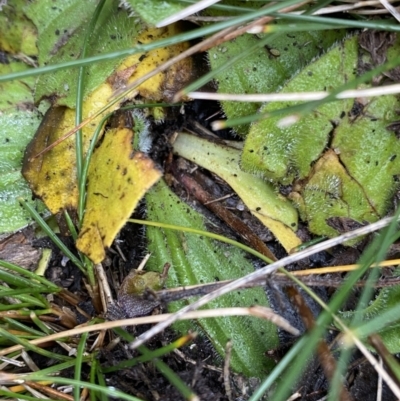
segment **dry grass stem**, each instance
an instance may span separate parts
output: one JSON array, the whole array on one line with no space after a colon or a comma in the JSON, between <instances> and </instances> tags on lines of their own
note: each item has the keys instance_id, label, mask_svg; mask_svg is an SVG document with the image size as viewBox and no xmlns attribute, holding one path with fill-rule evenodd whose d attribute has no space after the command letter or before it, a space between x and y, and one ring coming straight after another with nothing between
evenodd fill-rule
<instances>
[{"instance_id":1,"label":"dry grass stem","mask_svg":"<svg viewBox=\"0 0 400 401\"><path fill-rule=\"evenodd\" d=\"M392 217L387 217L369 225L346 233L339 236L320 243L297 253L288 256L282 259L264 267L246 276L234 281L219 289L201 298L195 302L183 308L161 323L156 325L136 339L131 345L132 348L136 348L154 336L179 319L187 312L192 311L225 294L237 289L250 282L264 277L289 264L297 262L304 258L355 238L371 233L389 225L393 219Z\"/></svg>"},{"instance_id":2,"label":"dry grass stem","mask_svg":"<svg viewBox=\"0 0 400 401\"><path fill-rule=\"evenodd\" d=\"M316 91L314 92L279 93L261 94L234 94L205 92L192 92L188 93L188 96L193 99L199 99L223 101L252 102L267 102L290 101L308 101L321 100L331 95L330 93L325 91ZM336 99L343 99L365 97L372 97L396 94L400 93L400 84L394 84L378 87L374 87L363 89L347 90L342 92L335 96Z\"/></svg>"},{"instance_id":3,"label":"dry grass stem","mask_svg":"<svg viewBox=\"0 0 400 401\"><path fill-rule=\"evenodd\" d=\"M87 325L64 331L28 341L33 345L39 345L50 341L54 341L63 338L75 336L84 333L111 329L117 327L159 323L175 315L168 312L168 314L155 315L107 322L88 326ZM180 320L185 320L233 316L249 316L262 317L270 320L277 324L283 324L283 329L288 328L293 333L298 333L297 329L293 327L284 319L277 316L273 311L263 307L253 307L247 308L233 307L231 308L222 308L196 311L190 312L181 316ZM16 345L0 350L0 356L6 355L12 352L18 351L24 348L22 345Z\"/></svg>"}]
</instances>

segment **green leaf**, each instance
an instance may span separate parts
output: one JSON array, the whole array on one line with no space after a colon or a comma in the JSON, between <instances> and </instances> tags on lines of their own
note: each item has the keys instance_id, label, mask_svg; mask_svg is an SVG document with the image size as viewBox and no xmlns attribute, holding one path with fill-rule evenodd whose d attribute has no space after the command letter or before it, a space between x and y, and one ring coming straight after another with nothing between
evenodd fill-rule
<instances>
[{"instance_id":1,"label":"green leaf","mask_svg":"<svg viewBox=\"0 0 400 401\"><path fill-rule=\"evenodd\" d=\"M370 334L369 332L364 333L363 326L369 323L373 324L374 319L379 317L393 309L399 305L400 297L400 286L398 285L382 288L374 300L363 310L359 312L346 311L340 313L340 316L345 322L350 323L354 318L356 312L361 316L359 320L362 324L357 328L357 332L361 338L361 339L366 340L366 336ZM391 324L386 324L383 328L380 324L379 329L376 325L376 331L380 336L383 342L388 349L390 353L394 354L400 352L400 325L398 321L398 313L394 313L395 320L392 320ZM394 275L399 275L399 270L397 270Z\"/></svg>"},{"instance_id":2,"label":"green leaf","mask_svg":"<svg viewBox=\"0 0 400 401\"><path fill-rule=\"evenodd\" d=\"M341 30L333 30L329 31L317 31L273 34L265 35L254 35L246 34L208 50L210 67L216 69L223 66L233 58L243 53L244 49L254 48L253 52L240 61L218 73L216 80L218 87L218 92L236 94L258 94L274 92L298 71L308 64L311 60L336 41L342 38L345 33ZM261 105L260 103L223 101L222 106L227 118L237 118L249 115L255 114ZM235 128L240 135L246 135L248 131L248 125L241 125ZM267 43L260 48L259 44L267 37Z\"/></svg>"},{"instance_id":3,"label":"green leaf","mask_svg":"<svg viewBox=\"0 0 400 401\"><path fill-rule=\"evenodd\" d=\"M148 0L144 1L132 0L124 0L120 3L132 12L132 16L137 15L144 21L148 24L152 25L156 25L160 21L180 11L191 4L184 4L174 1L170 1Z\"/></svg>"},{"instance_id":4,"label":"green leaf","mask_svg":"<svg viewBox=\"0 0 400 401\"><path fill-rule=\"evenodd\" d=\"M36 28L32 22L26 16L24 12L27 2L24 0L14 0L2 5L2 9L0 11L0 25L1 29L0 42L0 50L14 54L20 54L24 56L35 56L38 54L38 50L36 46L37 34Z\"/></svg>"},{"instance_id":5,"label":"green leaf","mask_svg":"<svg viewBox=\"0 0 400 401\"><path fill-rule=\"evenodd\" d=\"M300 121L288 127L280 128L279 123L282 116L275 116L259 122L253 125L245 142L242 159L242 167L247 171L255 173L262 173L267 179L284 184L288 184L296 178L302 179L308 176L311 169L311 164L320 157L329 140L329 134L333 129L334 120L339 120L342 112L351 109L353 100L346 100L342 102L333 102L322 106L316 111L300 119ZM337 46L325 55L304 69L284 86L281 92L299 92L306 91L331 90L353 78L357 62L357 46L356 39L355 38ZM266 113L285 108L290 104L287 102L273 102L262 107L260 113ZM332 74L332 66L338 66L338 74ZM299 104L302 102L293 102L292 104Z\"/></svg>"},{"instance_id":6,"label":"green leaf","mask_svg":"<svg viewBox=\"0 0 400 401\"><path fill-rule=\"evenodd\" d=\"M397 177L400 173L400 143L395 133L400 105L396 96L379 96L374 98L347 99L328 103L324 103L292 125L285 127L280 126L280 116L272 116L253 125L245 142L242 158L242 167L249 172L260 174L276 184L292 185L293 190L289 197L297 204L302 219L308 222L310 231L319 235L335 236L339 231L332 227L332 218L347 218L361 223L375 221L386 213L398 184ZM327 53L305 68L284 86L281 92L330 91L355 79L359 70L375 65L369 54L358 46L359 37L352 37L338 44ZM286 108L290 102L276 102L264 105L259 112L267 113ZM400 40L386 45L395 55L400 45ZM389 57L390 53L386 51L384 57ZM302 103L294 102L290 105Z\"/></svg>"},{"instance_id":7,"label":"green leaf","mask_svg":"<svg viewBox=\"0 0 400 401\"><path fill-rule=\"evenodd\" d=\"M29 203L34 207L40 206L38 202L31 200L31 192L20 172L24 150L36 131L42 116L33 103L32 88L28 85L32 84L32 79L23 81L13 81L0 84L0 92L8 96L0 100L0 150L1 154L0 167L0 233L11 232L25 226L32 221L28 212L21 207L18 201L18 197L27 198ZM24 70L27 66L21 62L7 60L8 63L0 64L0 74Z\"/></svg>"},{"instance_id":8,"label":"green leaf","mask_svg":"<svg viewBox=\"0 0 400 401\"><path fill-rule=\"evenodd\" d=\"M36 25L39 33L38 43L39 49L39 62L40 66L79 59L90 20L98 2L97 0L90 0L83 2L76 0L63 1L55 6L51 0L45 0L31 3L27 9L27 14ZM87 57L131 47L138 30L138 25L133 19L129 19L126 11L118 9L114 1L108 0L102 10L88 46ZM39 100L45 97L56 96L58 105L65 105L71 108L75 108L76 94L76 85L78 74L78 69L64 69L52 74L41 75L38 81L35 94L35 100ZM101 84L113 71L120 62L119 60L109 60L104 62L92 64L86 68L84 91L85 96Z\"/></svg>"},{"instance_id":9,"label":"green leaf","mask_svg":"<svg viewBox=\"0 0 400 401\"><path fill-rule=\"evenodd\" d=\"M167 262L171 264L167 281L168 287L197 284L237 278L254 271L253 267L239 250L233 247L216 243L208 238L170 230L148 227L147 234L149 241L149 250L152 255L148 262L149 270L160 271ZM273 362L265 356L265 352L276 347L278 343L277 329L272 323L254 318L236 317L222 317L217 319L205 319L200 321L200 325L212 342L218 352L223 356L226 343L229 339L233 339L233 347L231 365L234 370L249 376L263 377L273 368ZM160 222L205 230L205 222L203 217L192 209L171 192L164 182L160 182L146 196L148 211L148 219ZM209 308L259 305L268 306L268 301L263 289L255 288L228 294L209 304ZM193 327L190 323L180 323L175 327L184 332ZM183 303L174 303L170 305L170 310L177 310Z\"/></svg>"}]
</instances>

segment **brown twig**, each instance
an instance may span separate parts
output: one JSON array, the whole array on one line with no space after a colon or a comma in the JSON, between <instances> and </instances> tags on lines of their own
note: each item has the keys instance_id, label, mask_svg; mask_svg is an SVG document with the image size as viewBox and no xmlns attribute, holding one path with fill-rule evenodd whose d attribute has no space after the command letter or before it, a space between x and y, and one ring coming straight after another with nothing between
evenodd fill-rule
<instances>
[{"instance_id":1,"label":"brown twig","mask_svg":"<svg viewBox=\"0 0 400 401\"><path fill-rule=\"evenodd\" d=\"M277 260L275 256L258 236L254 234L246 224L242 220L227 209L220 203L214 202L214 198L209 193L203 189L201 185L189 175L185 173L177 171L173 169L175 178L188 190L188 192L201 202L205 206L221 219L251 247L270 259L275 261Z\"/></svg>"}]
</instances>

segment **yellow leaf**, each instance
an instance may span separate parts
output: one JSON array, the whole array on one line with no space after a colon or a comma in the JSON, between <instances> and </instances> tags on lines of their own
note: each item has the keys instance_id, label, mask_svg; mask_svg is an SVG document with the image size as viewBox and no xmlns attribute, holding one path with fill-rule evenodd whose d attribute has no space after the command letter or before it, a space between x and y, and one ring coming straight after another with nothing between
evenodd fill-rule
<instances>
[{"instance_id":1,"label":"yellow leaf","mask_svg":"<svg viewBox=\"0 0 400 401\"><path fill-rule=\"evenodd\" d=\"M180 133L173 145L173 152L213 172L227 182L247 206L252 214L260 220L275 236L287 252L301 244L301 240L296 234L298 216L296 211L287 199L278 193L266 182L262 179L245 172L240 169L240 151L231 147L218 144L196 136L184 133Z\"/></svg>"},{"instance_id":2,"label":"yellow leaf","mask_svg":"<svg viewBox=\"0 0 400 401\"><path fill-rule=\"evenodd\" d=\"M38 153L73 129L75 125L75 110L61 106L50 108L25 154L23 174L35 195L43 200L49 210L54 214L64 209L76 209L78 198L75 155L75 136L71 136L49 151L38 157L33 159ZM188 43L184 42L165 48L158 49L142 54L132 55L123 60L114 73L101 85L86 98L83 104L83 118L85 119L99 111L108 104L110 98L115 91L130 84L151 71L169 59L179 54L188 47ZM171 98L171 93L180 90L191 76L192 64L190 59L186 59L169 68L167 72L156 74L136 88L137 92L126 96L124 101L129 100L138 92L143 98L159 101ZM167 38L178 33L180 27L175 24L162 29L150 28L137 37L137 42L146 43ZM86 152L96 128L102 118L108 113L117 109L121 104L115 104L94 119L82 129L84 153Z\"/></svg>"},{"instance_id":3,"label":"yellow leaf","mask_svg":"<svg viewBox=\"0 0 400 401\"><path fill-rule=\"evenodd\" d=\"M81 231L76 244L78 249L85 254L95 263L99 263L105 258L105 248L109 247L117 234L131 214L139 201L155 182L162 176L162 172L148 156L143 153L134 151L132 147L133 134L131 130L126 128L108 130L101 144L94 152L89 169L89 179L87 191L87 206Z\"/></svg>"},{"instance_id":4,"label":"yellow leaf","mask_svg":"<svg viewBox=\"0 0 400 401\"><path fill-rule=\"evenodd\" d=\"M23 164L22 173L24 177L28 182L32 190L37 197L41 198L51 212L55 214L62 209L76 209L78 194L76 179L75 152L75 137L68 138L49 152L39 157L32 160L31 159L47 146L59 138L61 133L67 132L71 127L70 120L74 118L68 114L73 111L63 106L50 108L43 119L33 139L28 146L25 153Z\"/></svg>"}]
</instances>

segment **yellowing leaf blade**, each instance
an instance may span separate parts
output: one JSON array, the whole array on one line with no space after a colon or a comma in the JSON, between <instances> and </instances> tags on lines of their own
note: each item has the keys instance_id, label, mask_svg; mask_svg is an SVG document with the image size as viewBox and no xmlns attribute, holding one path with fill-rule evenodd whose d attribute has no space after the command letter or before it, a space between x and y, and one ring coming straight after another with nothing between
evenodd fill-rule
<instances>
[{"instance_id":1,"label":"yellowing leaf blade","mask_svg":"<svg viewBox=\"0 0 400 401\"><path fill-rule=\"evenodd\" d=\"M67 209L76 208L77 200L76 171L75 166L71 161L75 159L75 138L72 136L51 151L36 158L34 157L49 144L58 139L60 133L69 128L65 114L69 111L65 106L49 108L33 139L28 146L25 153L22 173L24 177L29 183L31 188L35 195L43 200L49 210L54 214L58 212L63 208Z\"/></svg>"},{"instance_id":2,"label":"yellowing leaf blade","mask_svg":"<svg viewBox=\"0 0 400 401\"><path fill-rule=\"evenodd\" d=\"M95 263L101 262L105 256L105 248L109 247L117 234L131 214L140 200L153 184L159 180L162 175L161 171L149 157L140 152L135 152L132 147L133 134L131 130L125 128L108 130L99 148L94 152L89 171L89 180L87 192L87 209L84 216L83 225L76 244L78 249L84 253Z\"/></svg>"},{"instance_id":3,"label":"yellowing leaf blade","mask_svg":"<svg viewBox=\"0 0 400 401\"><path fill-rule=\"evenodd\" d=\"M252 214L258 218L275 236L282 245L288 252L292 249L301 244L301 241L294 231L297 229L297 212L287 199L278 193L266 182L260 178L243 171L239 168L240 158L240 154L239 150L227 146L223 146L189 134L180 133L173 145L174 152L183 157L215 173L229 184L246 205Z\"/></svg>"},{"instance_id":4,"label":"yellowing leaf blade","mask_svg":"<svg viewBox=\"0 0 400 401\"><path fill-rule=\"evenodd\" d=\"M64 209L75 209L78 202L78 192L76 174L76 162L75 137L71 136L43 155L32 160L38 153L73 129L75 125L75 110L68 108L62 107L48 112L34 139L30 145L25 156L23 174L36 196L41 198L51 212L55 214ZM145 54L135 54L124 59L112 75L86 97L83 106L83 120L96 115L91 121L82 128L84 153L86 153L95 130L103 117L108 113L118 109L119 103L111 105L105 110L114 92L130 84L152 71L167 60L179 54L188 47L188 43L184 42L165 48L156 49ZM187 82L192 72L192 62L188 59L175 64L165 72L156 74L137 87L135 92L128 93L123 101L131 100L138 92L143 98L159 101L163 99L167 100ZM139 43L148 43L157 39L164 39L179 32L179 25L175 24L162 29L150 28L142 32L136 39Z\"/></svg>"}]
</instances>

